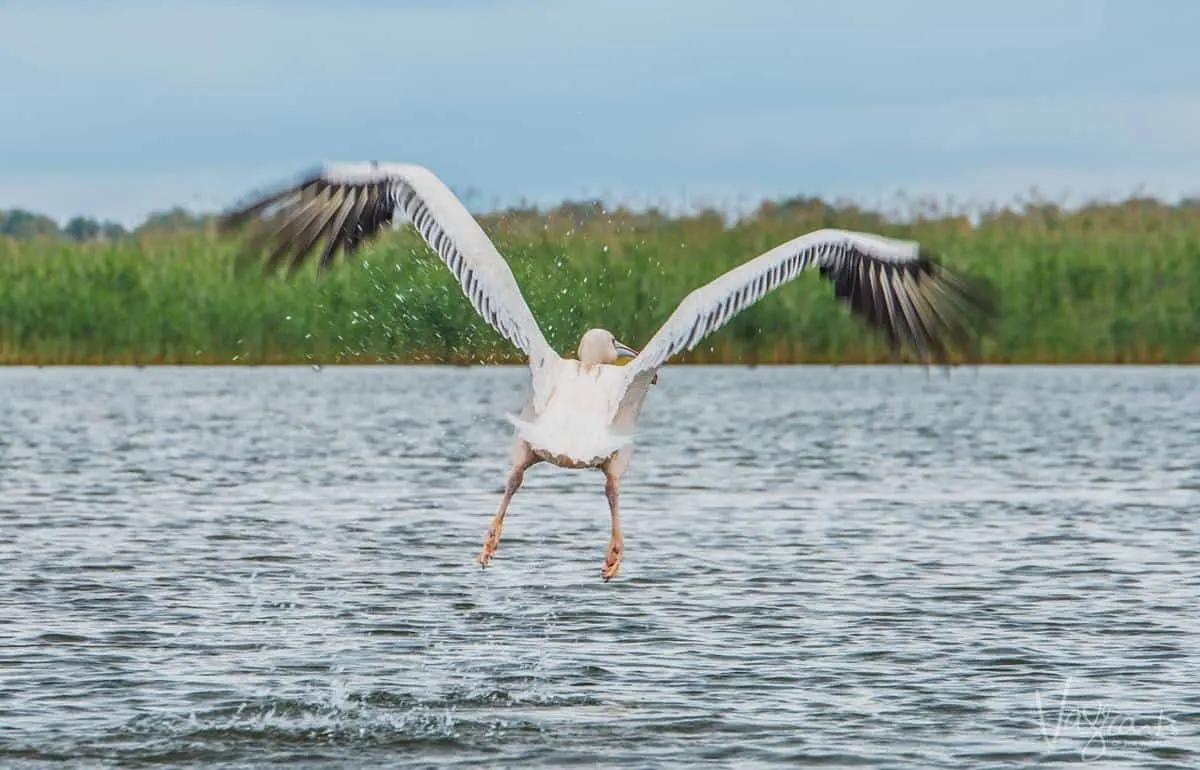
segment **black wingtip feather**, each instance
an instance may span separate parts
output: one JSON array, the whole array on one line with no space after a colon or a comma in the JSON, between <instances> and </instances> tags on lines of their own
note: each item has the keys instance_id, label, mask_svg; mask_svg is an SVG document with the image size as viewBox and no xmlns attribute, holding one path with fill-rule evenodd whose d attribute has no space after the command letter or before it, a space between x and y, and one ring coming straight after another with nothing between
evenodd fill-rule
<instances>
[{"instance_id":1,"label":"black wingtip feather","mask_svg":"<svg viewBox=\"0 0 1200 770\"><path fill-rule=\"evenodd\" d=\"M911 347L923 363L948 363L951 359L951 347L956 348L970 360L979 356L979 338L992 328L999 311L999 297L994 285L982 278L953 272L943 264L940 254L928 249L921 249L916 259L905 263L886 262L850 247L845 259L838 264L822 266L819 275L832 282L835 297L873 328L882 333L893 356L904 346Z\"/></svg>"},{"instance_id":2,"label":"black wingtip feather","mask_svg":"<svg viewBox=\"0 0 1200 770\"><path fill-rule=\"evenodd\" d=\"M333 183L316 172L304 175L297 181L272 191L261 193L218 217L216 224L217 232L227 237L249 229L249 235L236 260L236 274L244 276L247 265L263 260L265 250L270 250L263 263L263 275L276 275L284 265L288 276L294 275L317 253L317 274L325 274L335 263L339 252L348 259L365 243L393 221L394 207L388 181L354 184Z\"/></svg>"}]
</instances>

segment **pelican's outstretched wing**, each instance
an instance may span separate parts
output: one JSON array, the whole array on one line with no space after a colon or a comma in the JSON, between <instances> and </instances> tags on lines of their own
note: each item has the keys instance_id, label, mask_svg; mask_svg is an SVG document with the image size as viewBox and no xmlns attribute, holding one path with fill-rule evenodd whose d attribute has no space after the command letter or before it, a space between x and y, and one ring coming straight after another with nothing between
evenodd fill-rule
<instances>
[{"instance_id":1,"label":"pelican's outstretched wing","mask_svg":"<svg viewBox=\"0 0 1200 770\"><path fill-rule=\"evenodd\" d=\"M967 345L974 331L980 331L996 310L990 288L982 282L956 275L913 242L836 229L824 229L795 238L730 271L688 295L637 356L626 367L626 383L645 378L677 353L690 349L737 314L810 267L818 267L821 276L833 282L835 295L872 326L885 332L894 350L903 342L911 343L923 361L946 360L948 342Z\"/></svg>"},{"instance_id":2,"label":"pelican's outstretched wing","mask_svg":"<svg viewBox=\"0 0 1200 770\"><path fill-rule=\"evenodd\" d=\"M497 331L529 356L534 382L534 402L548 397L543 379L559 356L551 349L525 301L508 264L474 218L450 189L429 170L418 165L328 164L323 170L281 190L260 196L221 217L218 225L225 231L239 228L263 214L273 220L252 239L244 257L257 258L266 244L274 246L264 268L271 273L287 261L290 274L298 270L323 241L318 271L331 267L340 249L348 257L391 222L397 209L410 220L423 239L451 269L474 308Z\"/></svg>"}]
</instances>

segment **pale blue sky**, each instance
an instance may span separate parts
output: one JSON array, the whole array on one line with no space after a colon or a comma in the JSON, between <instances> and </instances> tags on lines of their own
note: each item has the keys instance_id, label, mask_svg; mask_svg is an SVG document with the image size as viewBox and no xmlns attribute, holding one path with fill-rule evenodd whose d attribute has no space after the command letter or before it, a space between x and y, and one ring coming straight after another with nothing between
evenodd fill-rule
<instances>
[{"instance_id":1,"label":"pale blue sky","mask_svg":"<svg viewBox=\"0 0 1200 770\"><path fill-rule=\"evenodd\" d=\"M0 72L4 73L0 137L0 208L30 207L61 219L80 212L135 223L150 211L177 205L212 211L328 159L418 162L430 166L477 207L523 196L535 202L594 195L625 202L680 200L729 206L778 195L852 196L868 204L894 201L897 190L961 201L1008 201L1035 186L1054 198L1121 197L1138 188L1168 198L1200 194L1200 1L1010 0L989 3L958 0L505 0L425 0L421 2L221 0L213 2L0 2Z\"/></svg>"}]
</instances>

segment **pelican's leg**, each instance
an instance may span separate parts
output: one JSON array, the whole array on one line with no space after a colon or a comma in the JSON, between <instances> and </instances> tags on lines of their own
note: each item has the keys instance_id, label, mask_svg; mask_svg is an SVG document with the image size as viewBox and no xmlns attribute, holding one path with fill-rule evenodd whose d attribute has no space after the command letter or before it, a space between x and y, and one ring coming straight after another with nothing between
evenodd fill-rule
<instances>
[{"instance_id":1,"label":"pelican's leg","mask_svg":"<svg viewBox=\"0 0 1200 770\"><path fill-rule=\"evenodd\" d=\"M604 469L606 480L606 495L609 504L611 517L611 536L604 566L602 570L602 577L606 583L618 574L623 556L623 537L620 526L619 507L619 477L613 474L607 465Z\"/></svg>"},{"instance_id":2,"label":"pelican's leg","mask_svg":"<svg viewBox=\"0 0 1200 770\"><path fill-rule=\"evenodd\" d=\"M481 566L486 568L495 554L498 547L504 520L510 503L513 497L522 484L525 471L539 461L527 445L523 445L515 461L506 483L504 494L498 510L491 523L484 546L477 559Z\"/></svg>"}]
</instances>

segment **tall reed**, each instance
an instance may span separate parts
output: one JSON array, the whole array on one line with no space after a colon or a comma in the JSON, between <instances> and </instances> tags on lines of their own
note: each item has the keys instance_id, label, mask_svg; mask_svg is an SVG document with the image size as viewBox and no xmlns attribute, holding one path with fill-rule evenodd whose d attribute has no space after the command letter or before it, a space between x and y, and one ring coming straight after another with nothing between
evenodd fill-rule
<instances>
[{"instance_id":1,"label":"tall reed","mask_svg":"<svg viewBox=\"0 0 1200 770\"><path fill-rule=\"evenodd\" d=\"M834 207L814 201L762 206L754 216L730 226L713 213L681 218L565 207L550 213L514 212L483 217L484 225L512 266L529 304L551 342L565 354L591 326L605 326L635 346L644 342L690 290L774 245L816 227L837 226L917 239L956 266L989 279L999 288L1003 317L983 346L984 361L1018 363L1083 362L1198 362L1200 354L1200 207L1135 200L1069 212L1046 205L993 213L974 225L962 216L932 212L901 221L850 206ZM0 240L0 362L17 364L186 363L489 362L520 361L520 355L475 314L448 271L407 227L386 234L353 261L318 280L310 269L290 280L234 276L235 242L216 238L209 230L159 232L103 244ZM866 362L888 360L885 345L834 301L830 286L814 272L773 293L682 358L695 362Z\"/></svg>"}]
</instances>

